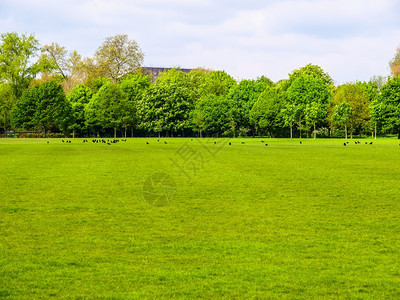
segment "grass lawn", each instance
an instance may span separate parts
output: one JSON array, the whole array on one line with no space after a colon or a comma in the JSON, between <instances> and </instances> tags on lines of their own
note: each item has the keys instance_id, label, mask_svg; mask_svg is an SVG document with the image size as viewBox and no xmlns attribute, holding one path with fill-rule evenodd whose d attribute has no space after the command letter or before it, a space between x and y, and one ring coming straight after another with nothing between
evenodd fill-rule
<instances>
[{"instance_id":1,"label":"grass lawn","mask_svg":"<svg viewBox=\"0 0 400 300\"><path fill-rule=\"evenodd\" d=\"M0 297L24 299L41 298L109 298L118 299L141 298L336 298L400 298L400 141L393 139L378 139L371 145L364 140L358 145L351 139L346 147L343 140L300 140L260 139L174 139L138 138L110 145L77 139L67 144L58 139L0 139Z\"/></svg>"}]
</instances>

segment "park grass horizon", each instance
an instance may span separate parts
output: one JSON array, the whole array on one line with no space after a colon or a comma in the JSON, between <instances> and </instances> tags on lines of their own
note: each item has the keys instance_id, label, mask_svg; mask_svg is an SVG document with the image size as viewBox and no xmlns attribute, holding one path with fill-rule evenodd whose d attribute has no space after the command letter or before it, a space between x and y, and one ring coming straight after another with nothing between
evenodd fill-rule
<instances>
[{"instance_id":1,"label":"park grass horizon","mask_svg":"<svg viewBox=\"0 0 400 300\"><path fill-rule=\"evenodd\" d=\"M129 138L125 141L109 145L101 143L83 143L83 139L71 139L71 144L62 143L62 139L0 139L0 178L2 185L0 192L0 297L22 298L224 298L400 298L400 274L397 267L400 256L400 227L399 192L400 148L398 139L347 139L326 139L293 139L245 138L241 139L149 138Z\"/></svg>"}]
</instances>

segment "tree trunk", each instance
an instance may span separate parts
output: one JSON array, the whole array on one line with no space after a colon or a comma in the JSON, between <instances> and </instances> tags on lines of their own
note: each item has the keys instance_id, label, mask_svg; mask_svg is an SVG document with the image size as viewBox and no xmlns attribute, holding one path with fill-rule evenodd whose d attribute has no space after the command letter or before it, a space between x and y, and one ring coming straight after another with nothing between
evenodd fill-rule
<instances>
[{"instance_id":1,"label":"tree trunk","mask_svg":"<svg viewBox=\"0 0 400 300\"><path fill-rule=\"evenodd\" d=\"M131 127L131 136L133 139L133 127Z\"/></svg>"},{"instance_id":2,"label":"tree trunk","mask_svg":"<svg viewBox=\"0 0 400 300\"><path fill-rule=\"evenodd\" d=\"M345 138L347 141L347 125L345 125Z\"/></svg>"},{"instance_id":3,"label":"tree trunk","mask_svg":"<svg viewBox=\"0 0 400 300\"><path fill-rule=\"evenodd\" d=\"M125 126L124 131L124 136L126 139L127 135L127 129Z\"/></svg>"},{"instance_id":4,"label":"tree trunk","mask_svg":"<svg viewBox=\"0 0 400 300\"><path fill-rule=\"evenodd\" d=\"M377 122L375 122L375 140L377 137Z\"/></svg>"},{"instance_id":5,"label":"tree trunk","mask_svg":"<svg viewBox=\"0 0 400 300\"><path fill-rule=\"evenodd\" d=\"M158 138L160 138L160 132L158 132Z\"/></svg>"},{"instance_id":6,"label":"tree trunk","mask_svg":"<svg viewBox=\"0 0 400 300\"><path fill-rule=\"evenodd\" d=\"M202 131L200 129L200 138L202 138Z\"/></svg>"},{"instance_id":7,"label":"tree trunk","mask_svg":"<svg viewBox=\"0 0 400 300\"><path fill-rule=\"evenodd\" d=\"M314 121L314 139L316 139L316 124Z\"/></svg>"},{"instance_id":8,"label":"tree trunk","mask_svg":"<svg viewBox=\"0 0 400 300\"><path fill-rule=\"evenodd\" d=\"M73 140L75 137L75 131L73 131Z\"/></svg>"},{"instance_id":9,"label":"tree trunk","mask_svg":"<svg viewBox=\"0 0 400 300\"><path fill-rule=\"evenodd\" d=\"M114 127L114 138L116 138L116 131L117 131L116 127Z\"/></svg>"},{"instance_id":10,"label":"tree trunk","mask_svg":"<svg viewBox=\"0 0 400 300\"><path fill-rule=\"evenodd\" d=\"M293 135L292 134L292 128L293 126L291 122L290 124L290 139L292 140Z\"/></svg>"}]
</instances>

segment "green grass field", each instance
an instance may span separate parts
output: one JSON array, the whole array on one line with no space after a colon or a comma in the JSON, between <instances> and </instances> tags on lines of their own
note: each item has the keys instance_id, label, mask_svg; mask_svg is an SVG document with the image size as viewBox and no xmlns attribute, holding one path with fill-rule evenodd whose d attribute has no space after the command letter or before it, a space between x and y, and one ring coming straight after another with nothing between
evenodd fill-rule
<instances>
[{"instance_id":1,"label":"green grass field","mask_svg":"<svg viewBox=\"0 0 400 300\"><path fill-rule=\"evenodd\" d=\"M400 298L400 141L393 139L378 139L371 145L362 140L357 146L352 139L346 147L343 140L285 140L238 139L226 140L171 139L139 138L111 145L84 143L79 138L66 145L58 139L0 139L0 297L24 299L43 298L127 299L132 298L318 298Z\"/></svg>"}]
</instances>

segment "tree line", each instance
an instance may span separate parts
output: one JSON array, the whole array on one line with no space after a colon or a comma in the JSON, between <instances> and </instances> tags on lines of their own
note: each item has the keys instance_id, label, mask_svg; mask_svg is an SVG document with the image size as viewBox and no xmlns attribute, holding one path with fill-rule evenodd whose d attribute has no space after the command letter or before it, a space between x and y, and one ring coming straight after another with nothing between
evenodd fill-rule
<instances>
[{"instance_id":1,"label":"tree line","mask_svg":"<svg viewBox=\"0 0 400 300\"><path fill-rule=\"evenodd\" d=\"M137 43L126 35L117 35L106 39L92 57L83 58L75 51L68 52L65 48L55 43L41 47L33 35L5 33L1 35L0 54L0 122L3 134L8 130L42 132L43 137L57 133L73 136L184 136L253 136L258 135L274 137L345 137L357 134L400 134L400 48L390 63L392 74L387 77L374 77L368 82L353 82L336 86L333 79L320 66L309 64L291 72L288 78L275 82L263 76L255 80L242 80L238 82L224 71L214 71L202 68L194 69L187 73L175 68L163 72L158 78L154 78L141 67L144 55Z\"/></svg>"}]
</instances>

